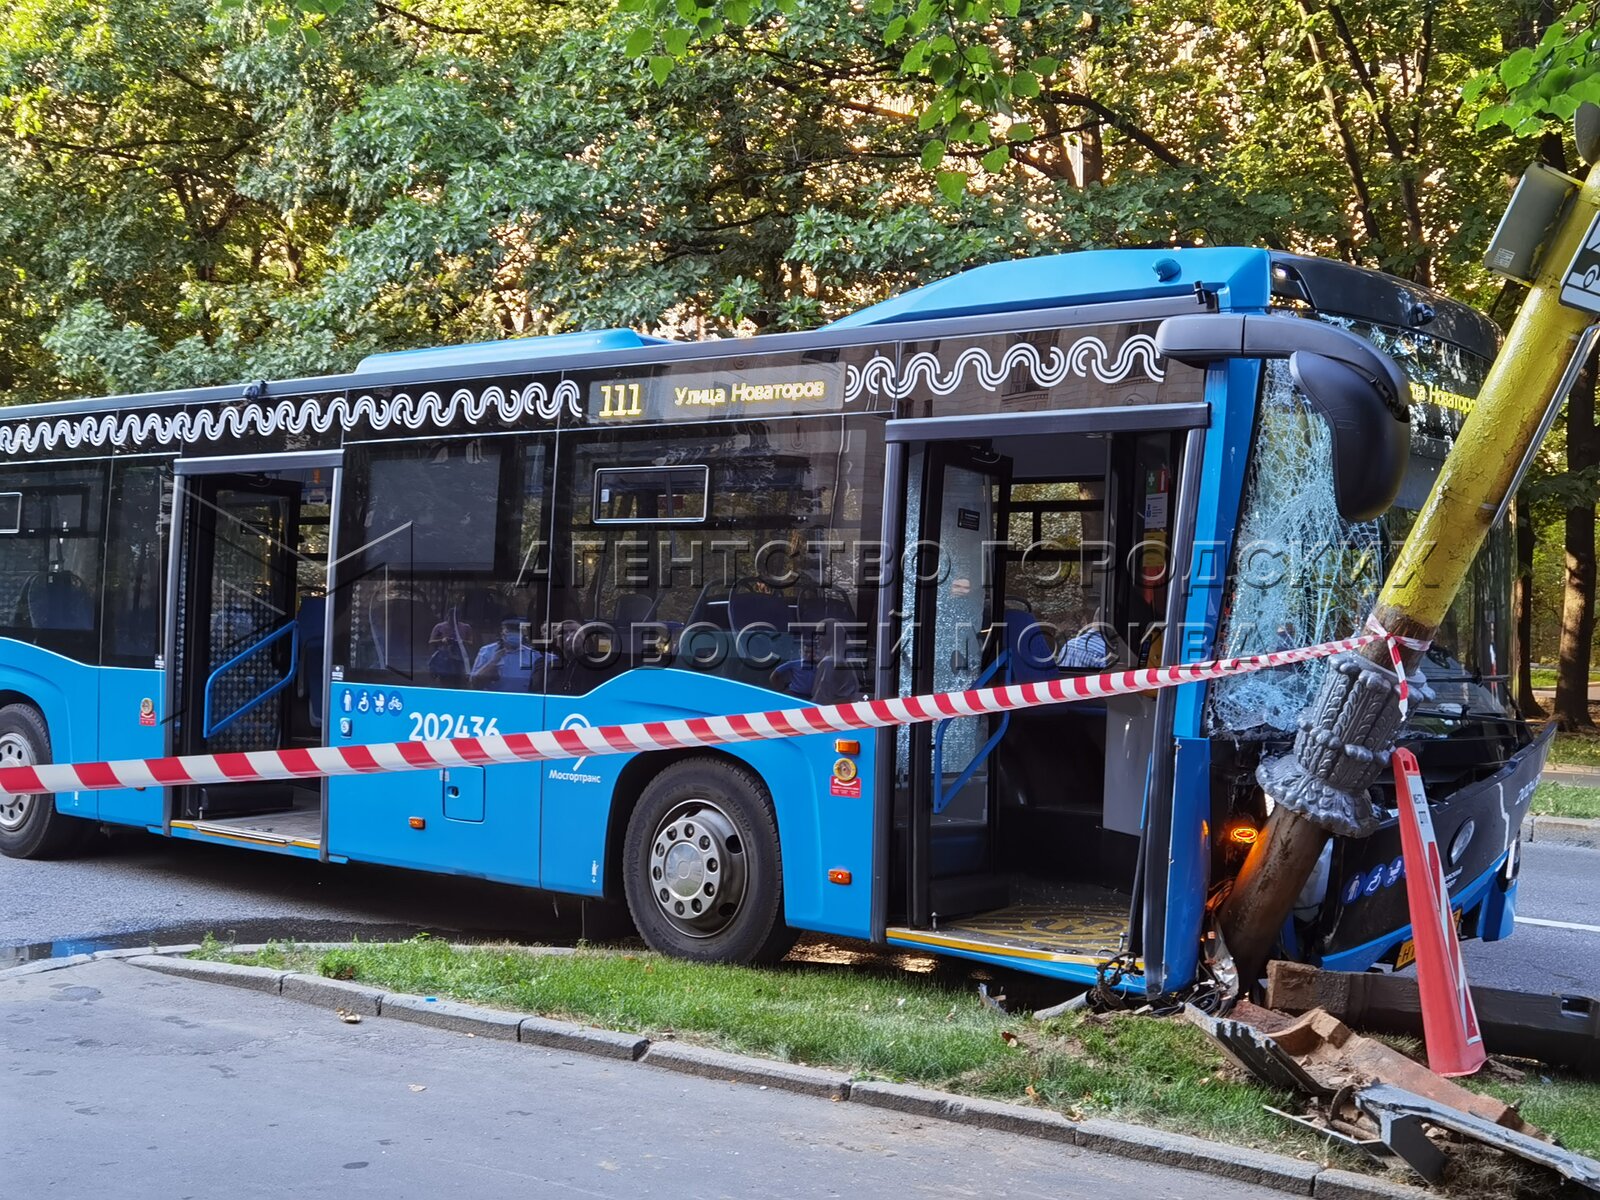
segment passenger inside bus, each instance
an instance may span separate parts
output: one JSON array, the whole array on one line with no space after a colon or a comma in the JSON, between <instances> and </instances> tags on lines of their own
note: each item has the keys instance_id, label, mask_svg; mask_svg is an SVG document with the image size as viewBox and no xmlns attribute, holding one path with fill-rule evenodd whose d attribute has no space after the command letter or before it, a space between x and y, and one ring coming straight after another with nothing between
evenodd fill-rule
<instances>
[{"instance_id":1,"label":"passenger inside bus","mask_svg":"<svg viewBox=\"0 0 1600 1200\"><path fill-rule=\"evenodd\" d=\"M556 656L533 648L525 642L525 622L513 616L502 620L499 638L481 648L473 664L470 680L472 686L479 689L513 692L524 692L541 689L546 665L557 662Z\"/></svg>"}]
</instances>

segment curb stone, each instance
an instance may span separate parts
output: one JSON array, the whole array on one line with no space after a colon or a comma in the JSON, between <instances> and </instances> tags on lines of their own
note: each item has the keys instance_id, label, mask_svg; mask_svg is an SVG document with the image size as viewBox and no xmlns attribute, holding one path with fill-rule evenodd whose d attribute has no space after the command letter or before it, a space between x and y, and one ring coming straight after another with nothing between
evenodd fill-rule
<instances>
[{"instance_id":1,"label":"curb stone","mask_svg":"<svg viewBox=\"0 0 1600 1200\"><path fill-rule=\"evenodd\" d=\"M1600 820L1540 815L1536 816L1531 815L1524 819L1522 834L1528 841L1538 843L1550 843L1600 849Z\"/></svg>"},{"instance_id":2,"label":"curb stone","mask_svg":"<svg viewBox=\"0 0 1600 1200\"><path fill-rule=\"evenodd\" d=\"M1437 1194L1382 1178L1329 1168L1285 1156L1097 1118L1075 1124L1056 1112L903 1084L867 1081L853 1083L842 1073L674 1043L653 1043L641 1036L412 995L386 993L357 984L269 969L106 951L134 965L200 981L243 986L300 1000L312 1000L324 984L344 998L348 990L373 994L380 1015L483 1036L620 1059L630 1059L709 1079L748 1083L1046 1140L1113 1156L1161 1164L1330 1200L1432 1200ZM0 974L78 964L101 956L89 955L28 965ZM188 953L199 947L160 948L167 953Z\"/></svg>"},{"instance_id":3,"label":"curb stone","mask_svg":"<svg viewBox=\"0 0 1600 1200\"><path fill-rule=\"evenodd\" d=\"M959 1119L964 1108L961 1096L912 1085L881 1082L852 1082L849 1097L851 1101L902 1113L938 1119Z\"/></svg>"},{"instance_id":4,"label":"curb stone","mask_svg":"<svg viewBox=\"0 0 1600 1200\"><path fill-rule=\"evenodd\" d=\"M381 1014L386 993L382 990L349 981L332 979L300 973L290 972L283 977L280 994L285 998L375 1016Z\"/></svg>"},{"instance_id":5,"label":"curb stone","mask_svg":"<svg viewBox=\"0 0 1600 1200\"><path fill-rule=\"evenodd\" d=\"M75 954L58 958L45 958L0 969L0 980L69 968L93 961L124 959L156 955L185 954L201 949L198 943L166 946L151 946L111 949L82 954Z\"/></svg>"},{"instance_id":6,"label":"curb stone","mask_svg":"<svg viewBox=\"0 0 1600 1200\"><path fill-rule=\"evenodd\" d=\"M1077 1126L1077 1145L1090 1149L1108 1151L1122 1157L1180 1167L1245 1182L1264 1184L1302 1195L1310 1195L1321 1168L1312 1163L1174 1133L1093 1118Z\"/></svg>"},{"instance_id":7,"label":"curb stone","mask_svg":"<svg viewBox=\"0 0 1600 1200\"><path fill-rule=\"evenodd\" d=\"M630 1061L637 1061L651 1045L649 1039L642 1036L540 1017L526 1017L521 1020L517 1037L520 1042L555 1049L568 1050Z\"/></svg>"},{"instance_id":8,"label":"curb stone","mask_svg":"<svg viewBox=\"0 0 1600 1200\"><path fill-rule=\"evenodd\" d=\"M452 1001L407 994L384 994L380 1014L461 1033L510 1041L518 1041L519 1027L524 1019L521 1015Z\"/></svg>"},{"instance_id":9,"label":"curb stone","mask_svg":"<svg viewBox=\"0 0 1600 1200\"><path fill-rule=\"evenodd\" d=\"M31 975L85 964L93 960L93 956L89 954L75 954L57 959L43 959L14 966L0 972L0 980Z\"/></svg>"},{"instance_id":10,"label":"curb stone","mask_svg":"<svg viewBox=\"0 0 1600 1200\"><path fill-rule=\"evenodd\" d=\"M689 1045L666 1043L652 1043L641 1061L647 1064L711 1079L749 1083L838 1100L848 1099L851 1088L849 1077L843 1073L771 1060L760 1059Z\"/></svg>"},{"instance_id":11,"label":"curb stone","mask_svg":"<svg viewBox=\"0 0 1600 1200\"><path fill-rule=\"evenodd\" d=\"M1313 1187L1313 1196L1325 1200L1437 1200L1437 1194L1379 1176L1370 1176L1328 1167L1319 1173Z\"/></svg>"},{"instance_id":12,"label":"curb stone","mask_svg":"<svg viewBox=\"0 0 1600 1200\"><path fill-rule=\"evenodd\" d=\"M849 1097L851 1102L929 1118L948 1120L971 1126L1024 1135L1071 1145L1076 1141L1074 1124L1059 1113L975 1097L965 1096L912 1085L868 1081L851 1083Z\"/></svg>"},{"instance_id":13,"label":"curb stone","mask_svg":"<svg viewBox=\"0 0 1600 1200\"><path fill-rule=\"evenodd\" d=\"M128 964L167 974L208 982L220 983L275 994L280 994L283 979L289 972L281 970L254 967L228 963L190 960L145 954L127 959Z\"/></svg>"},{"instance_id":14,"label":"curb stone","mask_svg":"<svg viewBox=\"0 0 1600 1200\"><path fill-rule=\"evenodd\" d=\"M1057 1141L1069 1145L1080 1144L1077 1134L1078 1126L1061 1114L1045 1109L1039 1109L982 1098L962 1097L959 1101L959 1119L964 1123L988 1129Z\"/></svg>"}]
</instances>

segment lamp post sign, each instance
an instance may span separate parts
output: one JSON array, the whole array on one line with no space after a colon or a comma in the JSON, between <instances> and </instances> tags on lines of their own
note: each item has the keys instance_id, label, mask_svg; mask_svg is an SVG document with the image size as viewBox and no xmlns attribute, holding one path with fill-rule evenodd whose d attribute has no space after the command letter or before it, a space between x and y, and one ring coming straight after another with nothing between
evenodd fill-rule
<instances>
[{"instance_id":1,"label":"lamp post sign","mask_svg":"<svg viewBox=\"0 0 1600 1200\"><path fill-rule=\"evenodd\" d=\"M1563 280L1560 300L1562 304L1600 314L1600 215L1597 215L1585 234Z\"/></svg>"}]
</instances>

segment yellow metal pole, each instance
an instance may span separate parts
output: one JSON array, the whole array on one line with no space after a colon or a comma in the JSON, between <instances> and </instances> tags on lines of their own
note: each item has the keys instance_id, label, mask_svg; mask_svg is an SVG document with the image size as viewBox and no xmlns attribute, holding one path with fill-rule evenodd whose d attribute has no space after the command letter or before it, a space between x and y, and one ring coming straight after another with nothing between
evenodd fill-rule
<instances>
[{"instance_id":1,"label":"yellow metal pole","mask_svg":"<svg viewBox=\"0 0 1600 1200\"><path fill-rule=\"evenodd\" d=\"M1426 640L1436 632L1477 554L1581 335L1595 315L1560 303L1561 278L1600 207L1600 164L1595 164L1542 257L1539 276L1518 313L1455 444L1384 585L1374 611L1377 621L1392 633ZM1382 647L1368 656L1382 663Z\"/></svg>"},{"instance_id":2,"label":"yellow metal pole","mask_svg":"<svg viewBox=\"0 0 1600 1200\"><path fill-rule=\"evenodd\" d=\"M1377 623L1391 634L1426 642L1435 635L1471 566L1573 354L1580 334L1595 319L1594 314L1560 304L1561 279L1600 209L1600 165L1594 165L1542 254L1540 269L1431 492L1389 574L1372 613ZM1254 985L1328 836L1328 829L1281 804L1275 808L1237 878L1219 916L1223 936L1246 987ZM1378 642L1362 652L1372 663L1390 666L1388 646ZM1422 652L1407 650L1402 653L1408 671L1417 664Z\"/></svg>"}]
</instances>

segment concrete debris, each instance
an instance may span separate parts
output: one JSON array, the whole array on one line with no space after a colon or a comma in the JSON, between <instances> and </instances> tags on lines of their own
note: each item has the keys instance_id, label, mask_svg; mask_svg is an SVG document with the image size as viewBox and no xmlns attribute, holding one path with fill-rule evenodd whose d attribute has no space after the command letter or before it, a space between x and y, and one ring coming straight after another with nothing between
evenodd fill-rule
<instances>
[{"instance_id":1,"label":"concrete debris","mask_svg":"<svg viewBox=\"0 0 1600 1200\"><path fill-rule=\"evenodd\" d=\"M1356 1033L1332 1015L1317 1008L1270 1038L1327 1089L1337 1090L1380 1082L1393 1084L1437 1102L1504 1127L1537 1135L1513 1108L1498 1099L1476 1093L1438 1075L1423 1065L1381 1042Z\"/></svg>"},{"instance_id":2,"label":"concrete debris","mask_svg":"<svg viewBox=\"0 0 1600 1200\"><path fill-rule=\"evenodd\" d=\"M1592 997L1556 993L1538 994L1473 985L1470 991L1487 1050L1491 1053L1531 1059L1600 1079L1600 1002ZM1414 977L1390 974L1329 972L1304 964L1276 960L1268 965L1267 1008L1296 1015L1318 1008L1325 1009L1354 1028L1377 1033L1396 1033L1421 1037L1423 1032L1418 985Z\"/></svg>"}]
</instances>

